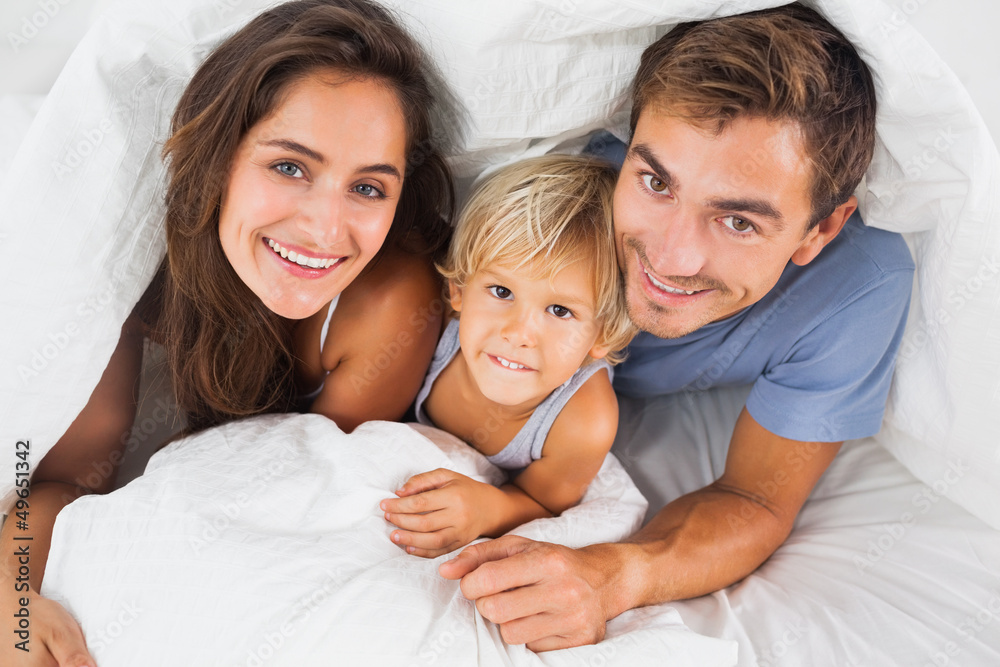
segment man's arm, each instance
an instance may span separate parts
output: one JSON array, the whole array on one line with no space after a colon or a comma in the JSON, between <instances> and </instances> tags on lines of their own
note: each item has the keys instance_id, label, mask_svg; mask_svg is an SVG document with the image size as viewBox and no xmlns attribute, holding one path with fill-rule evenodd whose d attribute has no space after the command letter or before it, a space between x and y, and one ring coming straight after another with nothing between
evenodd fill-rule
<instances>
[{"instance_id":1,"label":"man's arm","mask_svg":"<svg viewBox=\"0 0 1000 667\"><path fill-rule=\"evenodd\" d=\"M631 608L698 596L724 588L751 573L773 553L787 537L805 500L836 454L841 443L803 443L782 438L762 428L744 408L736 423L723 475L711 485L668 503L645 527L624 543L594 545L578 550L511 537L470 547L440 568L442 576L462 579L462 590L486 618L500 624L503 638L510 643L526 643L531 650L553 650L602 640L606 621Z\"/></svg>"}]
</instances>

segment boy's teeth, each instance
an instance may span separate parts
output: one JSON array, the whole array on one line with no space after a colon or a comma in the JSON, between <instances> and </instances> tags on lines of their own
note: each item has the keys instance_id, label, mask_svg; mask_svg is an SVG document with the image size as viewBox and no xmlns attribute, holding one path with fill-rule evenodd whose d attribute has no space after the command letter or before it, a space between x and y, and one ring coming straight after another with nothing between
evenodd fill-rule
<instances>
[{"instance_id":1,"label":"boy's teeth","mask_svg":"<svg viewBox=\"0 0 1000 667\"><path fill-rule=\"evenodd\" d=\"M272 250L283 258L305 267L326 269L339 261L333 258L322 259L309 257L289 250L283 247L272 239L268 239L268 245Z\"/></svg>"},{"instance_id":2,"label":"boy's teeth","mask_svg":"<svg viewBox=\"0 0 1000 667\"><path fill-rule=\"evenodd\" d=\"M516 369L523 369L527 367L517 363L511 362L501 357L497 357L501 364L506 367Z\"/></svg>"}]
</instances>

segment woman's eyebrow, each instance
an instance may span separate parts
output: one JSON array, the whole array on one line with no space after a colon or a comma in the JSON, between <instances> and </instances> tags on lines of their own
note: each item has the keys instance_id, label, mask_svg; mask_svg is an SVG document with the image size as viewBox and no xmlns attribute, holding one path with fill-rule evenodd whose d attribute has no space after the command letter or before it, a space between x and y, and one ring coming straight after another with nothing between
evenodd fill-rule
<instances>
[{"instance_id":1,"label":"woman's eyebrow","mask_svg":"<svg viewBox=\"0 0 1000 667\"><path fill-rule=\"evenodd\" d=\"M325 157L320 153L295 141L287 139L271 139L258 142L259 145L277 147L295 152L319 163L325 165L327 161ZM402 177L398 168L388 163L378 163L361 167L356 172L363 173L379 173L387 175L401 181Z\"/></svg>"},{"instance_id":2,"label":"woman's eyebrow","mask_svg":"<svg viewBox=\"0 0 1000 667\"><path fill-rule=\"evenodd\" d=\"M297 142L286 139L272 139L258 142L259 145L283 148L300 154L322 164L326 163L325 157L321 154Z\"/></svg>"}]
</instances>

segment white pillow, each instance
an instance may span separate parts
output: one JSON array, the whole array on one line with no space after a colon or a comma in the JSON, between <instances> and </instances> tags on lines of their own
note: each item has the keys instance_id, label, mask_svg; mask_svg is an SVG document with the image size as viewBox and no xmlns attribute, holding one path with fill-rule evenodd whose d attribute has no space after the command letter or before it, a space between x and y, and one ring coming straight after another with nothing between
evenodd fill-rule
<instances>
[{"instance_id":1,"label":"white pillow","mask_svg":"<svg viewBox=\"0 0 1000 667\"><path fill-rule=\"evenodd\" d=\"M0 190L6 240L0 270L6 293L5 374L0 380L0 420L5 451L0 469L0 490L10 488L14 475L13 441L30 437L36 463L84 405L113 350L121 323L148 282L163 253L162 222L163 168L158 156L172 107L198 62L219 39L271 3L263 0L206 4L197 0L145 1L118 3L99 21L66 66L18 153L17 166ZM880 104L877 153L860 198L868 224L913 234L919 283L880 441L920 478L991 524L1000 528L1000 452L995 445L1000 425L1000 278L1000 191L997 187L1000 159L980 117L956 78L910 25L879 0L816 0L809 2L841 28L875 70ZM629 81L645 46L674 23L784 4L779 0L708 3L698 0L639 5L598 0L453 3L449 0L392 0L416 37L431 50L460 110L462 138L453 161L464 183L491 165L542 152L606 125L621 133ZM948 470L965 471L953 484Z\"/></svg>"}]
</instances>

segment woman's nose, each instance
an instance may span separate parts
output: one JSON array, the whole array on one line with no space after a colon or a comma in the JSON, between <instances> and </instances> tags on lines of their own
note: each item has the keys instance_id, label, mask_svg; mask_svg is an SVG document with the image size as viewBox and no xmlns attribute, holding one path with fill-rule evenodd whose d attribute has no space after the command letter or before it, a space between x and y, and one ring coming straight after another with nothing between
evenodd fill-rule
<instances>
[{"instance_id":1,"label":"woman's nose","mask_svg":"<svg viewBox=\"0 0 1000 667\"><path fill-rule=\"evenodd\" d=\"M299 227L310 236L313 243L319 248L327 248L335 246L340 239L345 223L344 217L346 213L343 198L327 193L316 192L303 205L300 210L299 221Z\"/></svg>"}]
</instances>

